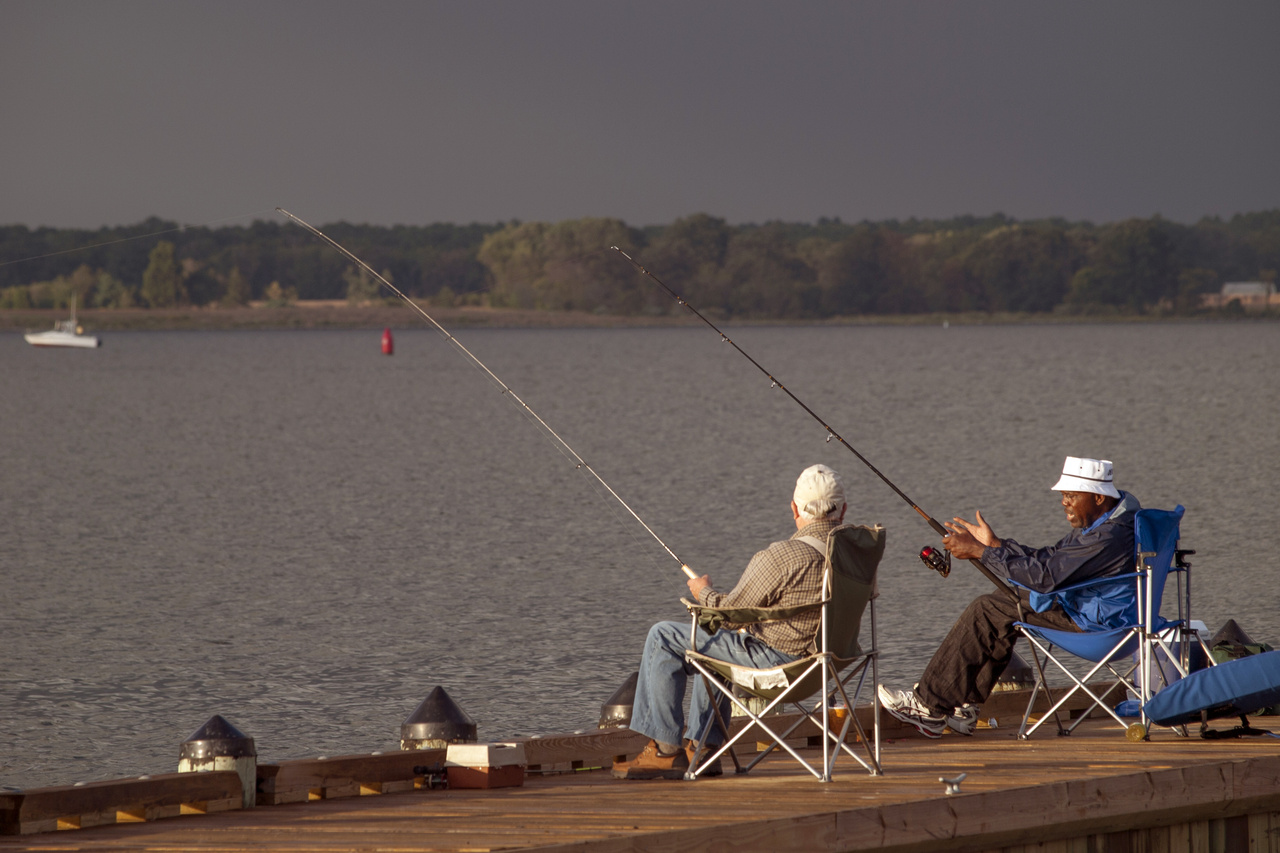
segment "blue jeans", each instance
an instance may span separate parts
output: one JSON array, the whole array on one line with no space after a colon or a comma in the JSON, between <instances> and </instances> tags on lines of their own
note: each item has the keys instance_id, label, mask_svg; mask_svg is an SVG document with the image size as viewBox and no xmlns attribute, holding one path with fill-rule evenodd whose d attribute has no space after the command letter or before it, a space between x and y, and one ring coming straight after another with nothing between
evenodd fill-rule
<instances>
[{"instance_id":1,"label":"blue jeans","mask_svg":"<svg viewBox=\"0 0 1280 853\"><path fill-rule=\"evenodd\" d=\"M649 631L642 657L630 725L631 729L660 742L678 744L685 736L696 740L713 715L707 689L699 675L684 661L684 653L689 647L690 621L656 623ZM697 632L698 651L718 659L755 668L768 669L793 661L796 657L776 650L751 635L722 630L710 635L700 628ZM684 697L689 675L695 675L690 712L692 723L686 736L684 722ZM708 738L708 744L718 744L724 739L714 725ZM730 704L726 697L717 702L727 724Z\"/></svg>"}]
</instances>

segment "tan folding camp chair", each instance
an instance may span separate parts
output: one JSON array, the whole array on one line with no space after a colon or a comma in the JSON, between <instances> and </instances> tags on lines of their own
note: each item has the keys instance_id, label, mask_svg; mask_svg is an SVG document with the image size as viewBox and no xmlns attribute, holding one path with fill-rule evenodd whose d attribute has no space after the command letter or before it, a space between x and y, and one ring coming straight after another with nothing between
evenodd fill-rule
<instances>
[{"instance_id":1,"label":"tan folding camp chair","mask_svg":"<svg viewBox=\"0 0 1280 853\"><path fill-rule=\"evenodd\" d=\"M881 774L879 703L872 688L872 735L870 739L856 714L856 702L870 670L873 688L878 681L875 621L876 571L885 549L885 530L880 526L842 525L831 531L826 542L822 600L807 605L785 608L729 610L706 607L684 600L695 623L691 636L697 638L696 626L740 625L788 619L821 607L821 617L814 653L777 668L760 670L719 660L689 648L685 659L700 675L710 695L714 716L700 734L686 779L692 779L727 753L739 773L748 772L776 748L784 750L822 782L830 781L836 759L843 750L873 776ZM819 728L822 747L821 768L804 759L786 740L807 720ZM750 720L731 737L728 722L721 717L717 690ZM745 766L740 764L732 745L747 738L770 745ZM700 758L713 725L718 727L726 739L723 744L704 759ZM870 603L870 648L861 648L858 642L863 615ZM782 732L777 715L790 706L801 715ZM866 753L865 758L844 742L852 726ZM739 693L766 701L765 707L756 713ZM856 677L852 691L845 688ZM805 703L816 695L816 700L806 707Z\"/></svg>"}]
</instances>

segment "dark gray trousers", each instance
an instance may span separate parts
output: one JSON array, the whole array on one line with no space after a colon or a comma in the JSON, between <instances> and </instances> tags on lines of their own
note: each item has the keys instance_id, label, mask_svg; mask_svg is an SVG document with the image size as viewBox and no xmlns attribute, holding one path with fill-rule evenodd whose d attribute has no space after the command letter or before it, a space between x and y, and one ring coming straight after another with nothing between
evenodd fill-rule
<instances>
[{"instance_id":1,"label":"dark gray trousers","mask_svg":"<svg viewBox=\"0 0 1280 853\"><path fill-rule=\"evenodd\" d=\"M1058 604L1042 614L1031 610L1026 591L1020 591L1023 613L1020 617L1017 603L1009 595L997 592L981 596L973 600L957 620L926 667L916 689L918 697L935 712L949 714L964 703L981 704L990 694L997 680L1011 660L1018 634L1012 623L1022 621L1033 625L1061 630L1080 631Z\"/></svg>"}]
</instances>

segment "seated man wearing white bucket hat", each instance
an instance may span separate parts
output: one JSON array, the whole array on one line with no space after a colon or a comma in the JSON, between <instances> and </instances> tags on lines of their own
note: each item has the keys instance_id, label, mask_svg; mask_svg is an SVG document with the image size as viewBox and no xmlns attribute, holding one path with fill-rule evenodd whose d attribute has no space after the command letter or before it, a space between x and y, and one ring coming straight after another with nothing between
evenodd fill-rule
<instances>
[{"instance_id":1,"label":"seated man wearing white bucket hat","mask_svg":"<svg viewBox=\"0 0 1280 853\"><path fill-rule=\"evenodd\" d=\"M979 511L974 524L958 517L946 525L952 532L944 538L944 547L959 559L977 559L999 576L1007 577L1040 594L1089 580L1135 571L1134 513L1142 507L1133 495L1115 489L1111 461L1067 456L1060 479L1051 488L1061 493L1061 503L1073 531L1053 546L1036 549L996 536ZM1020 603L1004 592L994 592L975 599L959 617L912 690L893 690L880 685L877 692L886 711L930 737L940 737L946 727L959 734L973 734L979 705L985 701L1010 660L1018 634L1012 624L1017 621L1060 630L1081 630L1057 600L1020 591Z\"/></svg>"},{"instance_id":2,"label":"seated man wearing white bucket hat","mask_svg":"<svg viewBox=\"0 0 1280 853\"><path fill-rule=\"evenodd\" d=\"M787 607L814 603L821 598L825 550L820 550L830 532L842 522L846 508L844 490L835 471L821 463L805 469L798 478L790 506L796 529L791 537L771 544L752 558L735 587L728 594L715 591L706 575L686 581L691 594L702 604L719 608ZM617 779L681 779L690 765L692 742L712 718L712 706L700 676L695 677L690 703L689 723L686 728L684 709L686 689L692 670L685 662L684 652L690 648L691 621L658 622L650 629L642 656L629 728L651 739L635 760L615 762L612 772ZM720 659L757 668L772 668L792 661L813 651L821 613L815 610L789 619L746 626L742 631L723 628L709 636L700 626L697 630L697 648ZM729 711L728 699L720 699L720 713L727 720ZM712 729L707 746L720 743L720 733ZM705 775L720 775L714 763Z\"/></svg>"}]
</instances>

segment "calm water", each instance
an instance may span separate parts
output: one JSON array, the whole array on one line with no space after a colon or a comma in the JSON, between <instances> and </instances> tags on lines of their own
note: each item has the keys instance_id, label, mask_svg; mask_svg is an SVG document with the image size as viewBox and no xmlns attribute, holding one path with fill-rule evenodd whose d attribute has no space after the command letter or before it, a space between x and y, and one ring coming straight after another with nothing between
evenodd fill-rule
<instances>
[{"instance_id":1,"label":"calm water","mask_svg":"<svg viewBox=\"0 0 1280 853\"><path fill-rule=\"evenodd\" d=\"M433 331L399 332L395 357L381 356L377 332L113 333L100 351L35 351L14 334L0 337L0 785L28 787L175 770L179 744L215 712L256 738L261 760L395 749L402 720L438 684L478 721L482 739L593 728L601 704L636 666L641 640L653 620L681 617L682 573L650 536L557 451L485 377ZM1187 505L1182 542L1195 550L1195 614L1213 629L1232 616L1260 639L1279 642L1272 528L1280 455L1280 325L1241 324L959 328L740 328L730 334L924 508L940 519L981 509L999 533L1036 545L1055 541L1068 529L1050 487L1065 454L1113 458L1119 484L1151 506ZM845 474L852 519L888 525L890 548L881 570L882 678L909 685L958 611L988 583L963 565L946 581L922 567L914 552L935 539L921 519L739 355L704 328L652 330L482 330L458 336L592 464L681 558L729 588L753 552L790 532L789 492L800 469L821 460Z\"/></svg>"}]
</instances>

